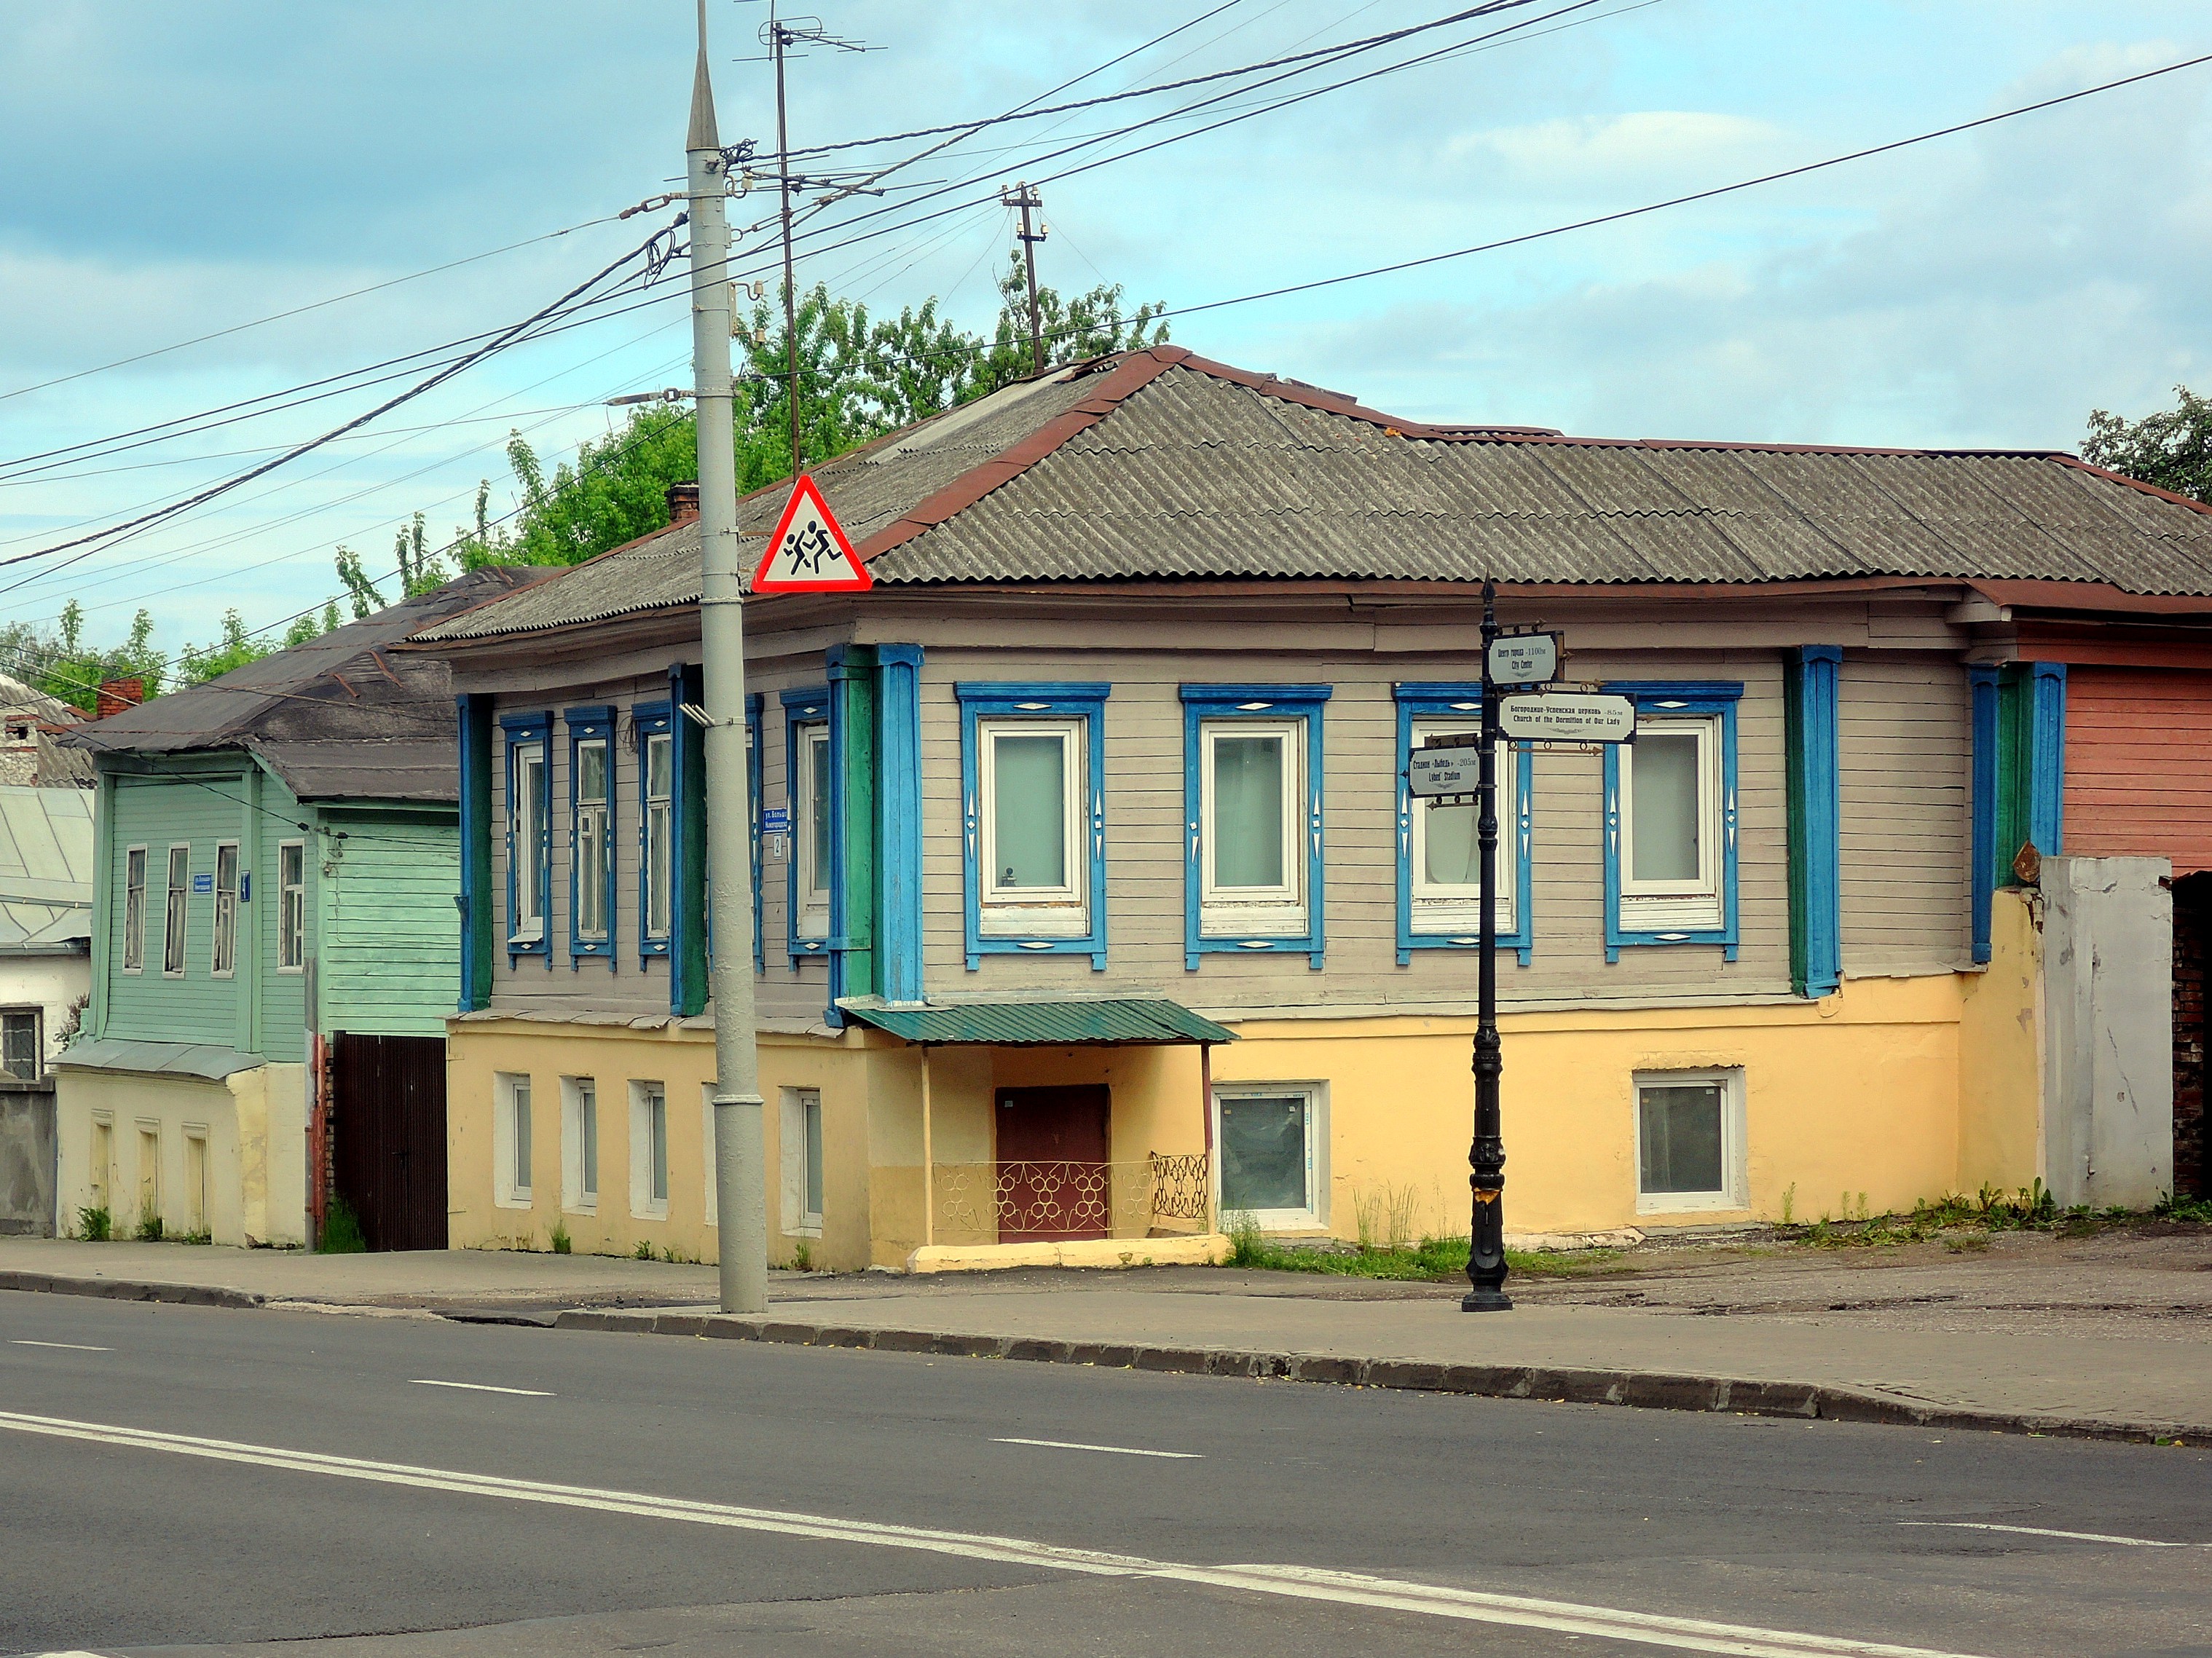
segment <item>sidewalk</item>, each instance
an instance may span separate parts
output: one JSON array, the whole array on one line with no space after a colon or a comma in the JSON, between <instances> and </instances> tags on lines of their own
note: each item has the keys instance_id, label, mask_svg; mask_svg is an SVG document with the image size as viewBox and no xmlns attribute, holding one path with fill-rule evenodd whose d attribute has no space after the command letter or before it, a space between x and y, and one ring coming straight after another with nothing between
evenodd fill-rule
<instances>
[{"instance_id":1,"label":"sidewalk","mask_svg":"<svg viewBox=\"0 0 2212 1658\"><path fill-rule=\"evenodd\" d=\"M605 1258L476 1252L342 1257L173 1245L0 1239L0 1286L226 1305L370 1309L670 1335L705 1335L1650 1406L2118 1437L2212 1440L2212 1236L2198 1233L2077 1241L2008 1236L1981 1255L1948 1255L1935 1247L1856 1252L1642 1251L1596 1273L1515 1281L1516 1311L1474 1318L1458 1313L1454 1287L1210 1268L928 1278L772 1274L770 1315L746 1321L714 1314L713 1268Z\"/></svg>"}]
</instances>

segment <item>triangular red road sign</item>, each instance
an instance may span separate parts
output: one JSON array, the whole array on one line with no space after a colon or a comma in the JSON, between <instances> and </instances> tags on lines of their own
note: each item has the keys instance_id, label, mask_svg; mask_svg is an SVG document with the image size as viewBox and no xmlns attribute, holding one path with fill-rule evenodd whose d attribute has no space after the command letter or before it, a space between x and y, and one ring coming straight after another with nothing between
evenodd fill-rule
<instances>
[{"instance_id":1,"label":"triangular red road sign","mask_svg":"<svg viewBox=\"0 0 2212 1658\"><path fill-rule=\"evenodd\" d=\"M751 580L752 592L858 592L871 588L873 582L810 474L801 474Z\"/></svg>"}]
</instances>

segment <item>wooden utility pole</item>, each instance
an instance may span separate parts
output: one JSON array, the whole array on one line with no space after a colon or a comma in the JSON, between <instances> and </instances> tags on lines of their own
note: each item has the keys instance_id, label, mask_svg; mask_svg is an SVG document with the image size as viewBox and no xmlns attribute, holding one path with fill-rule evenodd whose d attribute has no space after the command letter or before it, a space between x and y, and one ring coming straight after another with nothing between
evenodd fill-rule
<instances>
[{"instance_id":1,"label":"wooden utility pole","mask_svg":"<svg viewBox=\"0 0 2212 1658\"><path fill-rule=\"evenodd\" d=\"M1039 220L1033 225L1031 211L1042 210L1041 197L1025 182L1018 183L1013 193L1001 197L1006 205L1019 209L1022 217L1018 239L1022 243L1026 270L1030 342L1032 349L1032 373L1040 372L1044 366L1035 246L1047 238L1049 229Z\"/></svg>"}]
</instances>

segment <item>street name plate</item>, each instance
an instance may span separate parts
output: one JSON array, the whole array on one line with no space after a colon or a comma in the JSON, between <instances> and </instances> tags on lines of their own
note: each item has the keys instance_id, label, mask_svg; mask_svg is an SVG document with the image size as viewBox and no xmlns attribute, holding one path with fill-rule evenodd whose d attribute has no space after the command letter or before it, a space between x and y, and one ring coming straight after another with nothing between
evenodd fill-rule
<instances>
[{"instance_id":1,"label":"street name plate","mask_svg":"<svg viewBox=\"0 0 2212 1658\"><path fill-rule=\"evenodd\" d=\"M1605 694L1540 692L1500 698L1499 711L1500 729L1506 737L1522 740L1617 743L1632 740L1636 707L1628 697Z\"/></svg>"},{"instance_id":2,"label":"street name plate","mask_svg":"<svg viewBox=\"0 0 2212 1658\"><path fill-rule=\"evenodd\" d=\"M1418 799L1474 793L1478 786L1480 749L1477 742L1444 740L1449 745L1433 745L1412 750L1407 774L1410 793Z\"/></svg>"},{"instance_id":3,"label":"street name plate","mask_svg":"<svg viewBox=\"0 0 2212 1658\"><path fill-rule=\"evenodd\" d=\"M1556 634L1540 633L1503 636L1493 641L1487 649L1486 677L1496 685L1523 685L1546 683L1556 677L1560 662L1559 638Z\"/></svg>"}]
</instances>

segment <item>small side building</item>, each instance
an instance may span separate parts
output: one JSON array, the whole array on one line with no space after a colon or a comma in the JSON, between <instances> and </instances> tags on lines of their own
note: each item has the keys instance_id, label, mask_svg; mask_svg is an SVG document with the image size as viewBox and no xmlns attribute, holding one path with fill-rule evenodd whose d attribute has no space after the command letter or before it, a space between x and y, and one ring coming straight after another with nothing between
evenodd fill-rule
<instances>
[{"instance_id":1,"label":"small side building","mask_svg":"<svg viewBox=\"0 0 2212 1658\"><path fill-rule=\"evenodd\" d=\"M448 677L441 664L386 653L406 634L514 590L539 572L482 570L310 642L82 728L66 740L91 753L98 805L89 1003L82 1033L58 1064L61 1210L105 1212L115 1235L206 1236L228 1243L305 1244L330 1192L349 1198L374 1244L444 1247L444 1019L459 990L455 720Z\"/></svg>"},{"instance_id":2,"label":"small side building","mask_svg":"<svg viewBox=\"0 0 2212 1658\"><path fill-rule=\"evenodd\" d=\"M51 1061L76 1027L89 987L94 829L91 795L82 788L0 786L0 1235L52 1236L57 1226L56 1127Z\"/></svg>"}]
</instances>

